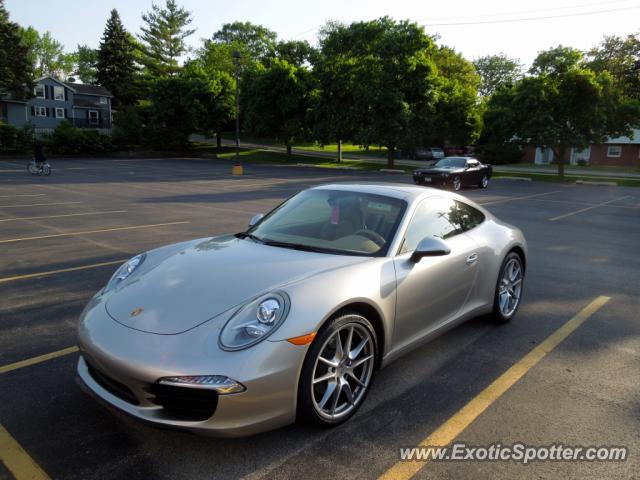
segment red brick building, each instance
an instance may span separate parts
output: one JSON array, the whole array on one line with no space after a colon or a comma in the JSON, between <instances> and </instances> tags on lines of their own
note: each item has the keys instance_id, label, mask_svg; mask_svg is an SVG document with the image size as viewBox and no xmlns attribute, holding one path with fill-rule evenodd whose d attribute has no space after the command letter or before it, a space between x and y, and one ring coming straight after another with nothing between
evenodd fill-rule
<instances>
[{"instance_id":1,"label":"red brick building","mask_svg":"<svg viewBox=\"0 0 640 480\"><path fill-rule=\"evenodd\" d=\"M566 162L572 164L577 164L582 160L591 165L610 165L634 167L640 168L640 129L635 129L633 138L623 137L614 138L602 144L593 144L585 150L571 149L566 155ZM550 164L553 160L553 152L549 149L543 149L532 147L525 147L523 161L530 163L541 164Z\"/></svg>"}]
</instances>

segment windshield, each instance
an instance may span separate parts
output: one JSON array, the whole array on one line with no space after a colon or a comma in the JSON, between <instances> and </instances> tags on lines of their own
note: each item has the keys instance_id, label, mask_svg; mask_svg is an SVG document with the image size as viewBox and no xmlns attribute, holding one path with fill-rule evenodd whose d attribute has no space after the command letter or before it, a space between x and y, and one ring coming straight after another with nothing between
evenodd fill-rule
<instances>
[{"instance_id":1,"label":"windshield","mask_svg":"<svg viewBox=\"0 0 640 480\"><path fill-rule=\"evenodd\" d=\"M247 230L243 236L249 236L252 240L276 246L340 254L381 256L385 254L395 234L406 207L406 201L386 196L347 191L318 189L304 191L287 200L262 219L259 223Z\"/></svg>"},{"instance_id":2,"label":"windshield","mask_svg":"<svg viewBox=\"0 0 640 480\"><path fill-rule=\"evenodd\" d=\"M435 165L437 167L452 167L461 168L466 166L466 159L458 157L450 157L439 160Z\"/></svg>"}]
</instances>

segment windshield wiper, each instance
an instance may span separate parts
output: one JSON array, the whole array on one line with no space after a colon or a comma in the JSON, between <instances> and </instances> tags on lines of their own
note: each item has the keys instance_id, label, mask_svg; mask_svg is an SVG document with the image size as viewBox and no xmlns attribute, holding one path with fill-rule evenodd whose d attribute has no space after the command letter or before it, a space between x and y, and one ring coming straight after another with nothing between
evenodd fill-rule
<instances>
[{"instance_id":1,"label":"windshield wiper","mask_svg":"<svg viewBox=\"0 0 640 480\"><path fill-rule=\"evenodd\" d=\"M249 233L244 232L240 232L235 235L236 237L241 239L248 238L258 243L260 243L264 244L266 242L261 238L259 237Z\"/></svg>"},{"instance_id":2,"label":"windshield wiper","mask_svg":"<svg viewBox=\"0 0 640 480\"><path fill-rule=\"evenodd\" d=\"M341 255L361 255L361 252L353 252L346 250L336 249L325 247L318 247L304 244L296 243L285 242L265 239L263 243L268 246L273 246L283 248L288 248L296 250L320 253L332 254Z\"/></svg>"}]
</instances>

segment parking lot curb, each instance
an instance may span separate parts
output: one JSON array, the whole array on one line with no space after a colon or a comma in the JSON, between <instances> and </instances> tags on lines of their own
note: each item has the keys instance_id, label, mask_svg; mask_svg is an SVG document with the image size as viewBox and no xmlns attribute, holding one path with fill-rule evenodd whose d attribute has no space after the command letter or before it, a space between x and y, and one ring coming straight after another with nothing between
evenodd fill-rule
<instances>
[{"instance_id":1,"label":"parking lot curb","mask_svg":"<svg viewBox=\"0 0 640 480\"><path fill-rule=\"evenodd\" d=\"M381 172L394 173L400 173L404 174L405 172L404 170L398 169L391 169L383 168L378 170Z\"/></svg>"},{"instance_id":2,"label":"parking lot curb","mask_svg":"<svg viewBox=\"0 0 640 480\"><path fill-rule=\"evenodd\" d=\"M575 183L578 184L590 185L609 186L617 186L619 185L615 182L599 181L597 181L576 180Z\"/></svg>"},{"instance_id":3,"label":"parking lot curb","mask_svg":"<svg viewBox=\"0 0 640 480\"><path fill-rule=\"evenodd\" d=\"M494 180L505 179L509 180L524 181L528 181L530 182L534 180L530 177L509 176L496 176L498 177L494 177Z\"/></svg>"}]
</instances>

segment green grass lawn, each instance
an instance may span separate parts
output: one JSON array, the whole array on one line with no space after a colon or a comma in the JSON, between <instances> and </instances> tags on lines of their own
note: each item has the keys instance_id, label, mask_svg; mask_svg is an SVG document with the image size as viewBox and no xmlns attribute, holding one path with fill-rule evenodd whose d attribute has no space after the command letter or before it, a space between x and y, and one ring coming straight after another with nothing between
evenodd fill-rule
<instances>
[{"instance_id":1,"label":"green grass lawn","mask_svg":"<svg viewBox=\"0 0 640 480\"><path fill-rule=\"evenodd\" d=\"M240 154L240 159L242 163L274 163L288 165L306 164L324 168L343 168L345 167L356 168L360 170L372 170L376 171L386 166L359 160L344 160L341 162L333 162L323 158L314 157L299 155L288 156L284 153L260 150L256 149L241 149ZM235 159L235 152L232 150L228 150L218 154L219 158L230 160ZM406 167L398 166L396 169L403 170L407 173L411 173L414 169L413 167Z\"/></svg>"},{"instance_id":2,"label":"green grass lawn","mask_svg":"<svg viewBox=\"0 0 640 480\"><path fill-rule=\"evenodd\" d=\"M348 142L343 142L343 154L350 154L368 156L379 158L386 158L387 150L385 147L371 147L367 148ZM293 144L293 148L302 150L322 152L333 153L337 153L338 147L337 143L322 145L316 142L301 142ZM284 144L273 139L257 137L246 135L241 136L241 142L259 145L275 146L284 148ZM223 139L231 141L235 140L235 135L230 133L226 133L222 135Z\"/></svg>"}]
</instances>

